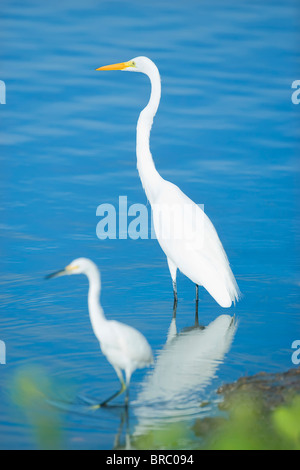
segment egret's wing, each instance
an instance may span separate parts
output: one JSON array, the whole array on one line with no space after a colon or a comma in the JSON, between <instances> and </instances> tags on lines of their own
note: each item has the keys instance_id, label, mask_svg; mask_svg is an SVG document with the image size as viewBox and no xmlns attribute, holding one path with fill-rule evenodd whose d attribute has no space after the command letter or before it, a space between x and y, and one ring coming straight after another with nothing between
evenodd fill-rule
<instances>
[{"instance_id":1,"label":"egret's wing","mask_svg":"<svg viewBox=\"0 0 300 470\"><path fill-rule=\"evenodd\" d=\"M217 302L224 307L229 307L231 303L239 298L239 290L229 264L224 248L212 223L202 209L189 198L176 186L166 181L165 187L160 194L156 204L153 208L153 215L155 231L159 242L166 254L181 271L195 283L204 286Z\"/></svg>"},{"instance_id":2,"label":"egret's wing","mask_svg":"<svg viewBox=\"0 0 300 470\"><path fill-rule=\"evenodd\" d=\"M135 363L137 367L143 367L152 363L153 361L153 357L151 348L145 337L137 330L123 323L115 321L109 321L107 327L109 332L101 342L101 348L106 355L120 358L121 362L123 357L124 363L128 360ZM120 367L125 368L121 363Z\"/></svg>"}]
</instances>

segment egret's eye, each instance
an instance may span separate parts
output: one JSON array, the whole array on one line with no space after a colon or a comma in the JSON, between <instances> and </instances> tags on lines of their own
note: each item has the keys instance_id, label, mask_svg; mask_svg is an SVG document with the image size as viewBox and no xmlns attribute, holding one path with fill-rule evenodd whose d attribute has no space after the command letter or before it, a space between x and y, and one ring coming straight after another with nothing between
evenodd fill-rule
<instances>
[{"instance_id":1,"label":"egret's eye","mask_svg":"<svg viewBox=\"0 0 300 470\"><path fill-rule=\"evenodd\" d=\"M133 67L136 67L136 65L135 61L131 61L133 62L131 63Z\"/></svg>"}]
</instances>

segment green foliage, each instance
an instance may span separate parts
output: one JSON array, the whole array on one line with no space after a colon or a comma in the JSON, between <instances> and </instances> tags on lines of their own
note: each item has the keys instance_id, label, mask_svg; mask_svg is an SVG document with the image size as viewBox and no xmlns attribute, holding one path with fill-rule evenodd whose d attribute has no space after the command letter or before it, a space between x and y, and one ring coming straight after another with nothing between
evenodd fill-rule
<instances>
[{"instance_id":1,"label":"green foliage","mask_svg":"<svg viewBox=\"0 0 300 470\"><path fill-rule=\"evenodd\" d=\"M255 397L241 393L235 393L230 398L230 403L226 405L227 411L226 416L198 419L191 429L186 423L177 423L161 429L153 429L134 440L135 449L183 449L182 443L191 445L185 449L219 450L300 450L300 397L298 396L286 404L278 406L274 409L268 409L265 405L263 399L256 394ZM190 437L193 430L193 438Z\"/></svg>"},{"instance_id":2,"label":"green foliage","mask_svg":"<svg viewBox=\"0 0 300 470\"><path fill-rule=\"evenodd\" d=\"M20 368L15 374L12 381L12 399L19 409L25 416L28 424L33 433L38 449L45 450L56 450L62 448L62 437L60 420L57 412L54 412L53 408L48 405L47 398L53 394L52 391L54 386L46 375L44 371L39 368Z\"/></svg>"},{"instance_id":3,"label":"green foliage","mask_svg":"<svg viewBox=\"0 0 300 470\"><path fill-rule=\"evenodd\" d=\"M228 417L222 420L217 428L207 434L201 447L216 450L260 450L280 447L280 442L277 435L275 435L271 427L268 413L262 409L261 403L249 397L241 396L237 396L234 404L230 406Z\"/></svg>"},{"instance_id":4,"label":"green foliage","mask_svg":"<svg viewBox=\"0 0 300 470\"><path fill-rule=\"evenodd\" d=\"M267 410L257 399L253 400L250 396L241 398L229 409L229 417L223 423L216 432L209 436L206 446L211 449L258 450L265 450L269 449L280 450L300 450L300 397L295 398L290 404L279 406L273 410Z\"/></svg>"},{"instance_id":5,"label":"green foliage","mask_svg":"<svg viewBox=\"0 0 300 470\"><path fill-rule=\"evenodd\" d=\"M274 412L272 416L273 421L275 429L281 437L281 441L285 448L289 448L297 450L300 450L300 397L298 396L293 399L292 403L288 406L282 406L277 408Z\"/></svg>"},{"instance_id":6,"label":"green foliage","mask_svg":"<svg viewBox=\"0 0 300 470\"><path fill-rule=\"evenodd\" d=\"M242 389L232 390L225 395L225 399L222 405L223 413L219 416L197 419L193 426L185 422L167 423L163 426L152 428L140 435L134 435L131 440L132 449L169 450L189 449L234 450L300 450L300 395L290 395L291 390L281 384L279 389L287 392L276 396L276 400L270 400L270 388L266 389L269 393L265 393L255 384L255 388L252 383L250 390L243 385ZM58 387L53 384L44 371L38 368L20 369L15 375L12 384L12 397L19 410L25 415L29 426L33 433L38 449L63 449L63 443L62 428L58 412L48 405L48 398L55 395L54 390Z\"/></svg>"}]
</instances>

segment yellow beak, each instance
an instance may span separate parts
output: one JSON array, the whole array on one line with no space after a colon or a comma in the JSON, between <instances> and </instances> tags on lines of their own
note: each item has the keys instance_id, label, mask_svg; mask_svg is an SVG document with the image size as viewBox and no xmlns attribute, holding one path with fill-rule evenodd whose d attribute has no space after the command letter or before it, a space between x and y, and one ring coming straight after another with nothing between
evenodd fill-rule
<instances>
[{"instance_id":1,"label":"yellow beak","mask_svg":"<svg viewBox=\"0 0 300 470\"><path fill-rule=\"evenodd\" d=\"M127 68L128 67L132 66L132 62L130 61L128 62L126 62L109 65L101 67L95 70L97 71L101 71L118 70L123 70Z\"/></svg>"}]
</instances>

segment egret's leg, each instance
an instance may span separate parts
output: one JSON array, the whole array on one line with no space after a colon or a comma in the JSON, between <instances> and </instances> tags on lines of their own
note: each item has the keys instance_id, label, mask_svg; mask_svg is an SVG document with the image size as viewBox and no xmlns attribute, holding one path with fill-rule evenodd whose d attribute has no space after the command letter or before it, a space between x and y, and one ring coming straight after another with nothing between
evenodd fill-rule
<instances>
[{"instance_id":1,"label":"egret's leg","mask_svg":"<svg viewBox=\"0 0 300 470\"><path fill-rule=\"evenodd\" d=\"M199 287L197 283L196 285L196 302L195 319L195 326L198 327L199 325L198 311L199 301Z\"/></svg>"},{"instance_id":2,"label":"egret's leg","mask_svg":"<svg viewBox=\"0 0 300 470\"><path fill-rule=\"evenodd\" d=\"M117 392L115 393L99 405L97 405L98 408L106 406L109 402L123 393L126 389L126 385L124 381L121 384L121 389Z\"/></svg>"},{"instance_id":3,"label":"egret's leg","mask_svg":"<svg viewBox=\"0 0 300 470\"><path fill-rule=\"evenodd\" d=\"M176 281L177 273L177 267L173 262L173 261L168 258L167 258L169 270L171 275L173 285L174 303L174 308L176 303L176 306L178 301L177 290L177 285Z\"/></svg>"},{"instance_id":4,"label":"egret's leg","mask_svg":"<svg viewBox=\"0 0 300 470\"><path fill-rule=\"evenodd\" d=\"M126 385L123 381L121 388L118 392L115 393L103 402L95 407L96 408L105 407L109 402L123 393L126 389Z\"/></svg>"},{"instance_id":5,"label":"egret's leg","mask_svg":"<svg viewBox=\"0 0 300 470\"><path fill-rule=\"evenodd\" d=\"M176 301L176 305L178 301L177 289L177 285L176 281L173 281L173 288L174 300L174 304Z\"/></svg>"},{"instance_id":6,"label":"egret's leg","mask_svg":"<svg viewBox=\"0 0 300 470\"><path fill-rule=\"evenodd\" d=\"M129 387L127 387L126 390L125 403L125 407L128 408L129 404Z\"/></svg>"},{"instance_id":7,"label":"egret's leg","mask_svg":"<svg viewBox=\"0 0 300 470\"><path fill-rule=\"evenodd\" d=\"M177 299L177 293L175 298L175 294L174 296L173 311L173 319L176 319L177 309L178 300Z\"/></svg>"},{"instance_id":8,"label":"egret's leg","mask_svg":"<svg viewBox=\"0 0 300 470\"><path fill-rule=\"evenodd\" d=\"M178 301L177 290L177 286L176 281L173 281L173 292L174 296L173 309L173 318L176 319L177 307Z\"/></svg>"},{"instance_id":9,"label":"egret's leg","mask_svg":"<svg viewBox=\"0 0 300 470\"><path fill-rule=\"evenodd\" d=\"M121 389L115 393L107 399L98 405L93 406L92 409L98 409L102 407L105 407L109 402L123 393L124 393L127 388L126 384L124 381L122 373L120 369L115 367L114 368L118 376L121 383Z\"/></svg>"},{"instance_id":10,"label":"egret's leg","mask_svg":"<svg viewBox=\"0 0 300 470\"><path fill-rule=\"evenodd\" d=\"M126 390L125 403L125 407L128 408L129 402L129 388L131 377L133 372L131 368L127 368L126 370L125 368L126 384Z\"/></svg>"}]
</instances>

